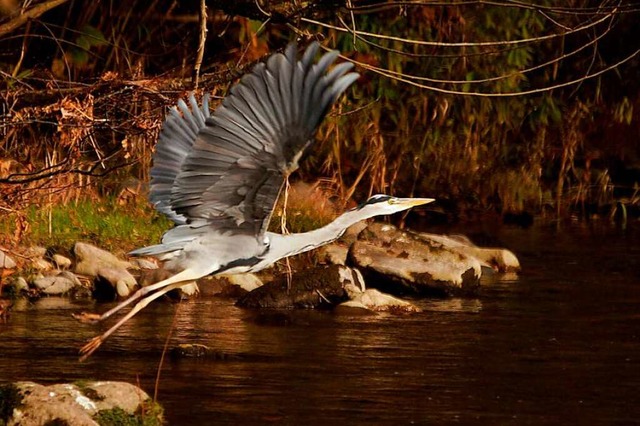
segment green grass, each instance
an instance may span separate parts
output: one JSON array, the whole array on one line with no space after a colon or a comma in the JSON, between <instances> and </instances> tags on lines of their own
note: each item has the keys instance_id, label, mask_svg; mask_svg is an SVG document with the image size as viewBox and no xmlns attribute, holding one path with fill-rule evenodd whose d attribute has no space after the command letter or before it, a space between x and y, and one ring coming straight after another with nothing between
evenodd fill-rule
<instances>
[{"instance_id":1,"label":"green grass","mask_svg":"<svg viewBox=\"0 0 640 426\"><path fill-rule=\"evenodd\" d=\"M21 246L37 245L70 249L76 241L89 242L115 253L128 251L134 248L158 242L164 232L172 226L171 222L158 213L147 203L142 201L135 205L130 203L121 205L111 198L101 200L88 200L42 208L38 206L32 206L26 209L23 216L28 226L20 241ZM0 232L4 241L15 232L17 214L10 214L0 218Z\"/></svg>"},{"instance_id":2,"label":"green grass","mask_svg":"<svg viewBox=\"0 0 640 426\"><path fill-rule=\"evenodd\" d=\"M101 410L94 416L94 420L100 425L111 426L159 426L163 424L163 408L158 404L149 400L137 410L135 414L130 414L118 407L108 410Z\"/></svg>"},{"instance_id":3,"label":"green grass","mask_svg":"<svg viewBox=\"0 0 640 426\"><path fill-rule=\"evenodd\" d=\"M38 245L63 253L71 250L75 242L81 241L90 243L119 255L136 248L160 242L162 234L174 225L162 215L156 212L151 205L142 199L123 204L112 198L93 198L69 203L65 205L58 204L44 207L33 205L18 213L15 212L0 216L0 246L9 247L18 244L23 247ZM287 227L290 232L305 232L327 224L336 216L335 208L324 193L313 185L297 184L290 189L287 211ZM270 229L280 233L281 202L272 218ZM26 224L26 229L16 242L15 231L19 223Z\"/></svg>"}]
</instances>

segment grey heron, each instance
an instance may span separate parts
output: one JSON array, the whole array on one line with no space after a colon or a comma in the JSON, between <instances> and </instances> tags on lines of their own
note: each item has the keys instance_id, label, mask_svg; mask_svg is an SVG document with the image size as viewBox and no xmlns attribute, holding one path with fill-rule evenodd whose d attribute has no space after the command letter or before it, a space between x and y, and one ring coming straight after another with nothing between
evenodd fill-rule
<instances>
[{"instance_id":1,"label":"grey heron","mask_svg":"<svg viewBox=\"0 0 640 426\"><path fill-rule=\"evenodd\" d=\"M160 244L134 250L130 254L136 256L154 256L164 261L164 268L175 273L171 277L141 289L125 301L101 315L85 314L85 319L104 320L134 302L138 303L111 328L85 345L81 350L82 358L89 356L118 328L155 299L194 280L210 275L243 273L259 271L280 259L316 248L338 239L350 225L373 216L390 214L433 201L429 198L400 198L376 194L359 206L346 212L324 227L305 233L285 235L269 232L267 227L276 202L288 175L298 168L298 162L313 144L316 131L331 107L359 75L350 71L352 64L346 61L328 69L338 57L338 51L327 52L316 62L319 45L313 42L298 61L296 44L290 44L283 54L274 54L264 63L258 64L236 84L214 112L210 113L206 95L200 108L193 94L189 98L190 107L182 100L172 109L161 130L151 171L150 200L158 211L167 215L176 225L165 233Z\"/></svg>"}]
</instances>

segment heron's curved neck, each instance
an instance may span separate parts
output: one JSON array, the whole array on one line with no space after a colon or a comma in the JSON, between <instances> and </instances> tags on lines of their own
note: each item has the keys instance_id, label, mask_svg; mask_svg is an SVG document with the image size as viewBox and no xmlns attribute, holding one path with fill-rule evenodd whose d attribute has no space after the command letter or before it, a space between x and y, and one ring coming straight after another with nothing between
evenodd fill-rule
<instances>
[{"instance_id":1,"label":"heron's curved neck","mask_svg":"<svg viewBox=\"0 0 640 426\"><path fill-rule=\"evenodd\" d=\"M332 222L325 226L312 231L301 233L284 235L269 232L267 235L271 242L268 256L274 261L291 255L305 252L324 245L333 241L340 237L348 227L364 219L371 217L358 210L351 210L344 213Z\"/></svg>"}]
</instances>

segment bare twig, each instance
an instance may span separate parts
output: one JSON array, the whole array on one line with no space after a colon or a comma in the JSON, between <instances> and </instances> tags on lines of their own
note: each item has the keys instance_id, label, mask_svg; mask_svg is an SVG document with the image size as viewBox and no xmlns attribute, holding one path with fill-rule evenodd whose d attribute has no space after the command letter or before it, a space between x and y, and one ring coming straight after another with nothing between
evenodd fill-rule
<instances>
[{"instance_id":1,"label":"bare twig","mask_svg":"<svg viewBox=\"0 0 640 426\"><path fill-rule=\"evenodd\" d=\"M0 37L1 37L14 31L29 21L38 17L50 10L58 6L67 2L69 0L50 0L36 5L32 8L18 15L5 24L0 25Z\"/></svg>"},{"instance_id":2,"label":"bare twig","mask_svg":"<svg viewBox=\"0 0 640 426\"><path fill-rule=\"evenodd\" d=\"M337 26L323 22L307 18L301 18L301 21L342 32L353 33L363 37L369 37L401 42L414 45L437 47L472 47L495 46L506 46L519 45L539 42L566 36L572 34L578 33L594 27L610 18L611 14L607 14L595 21L581 25L568 31L534 37L512 40L491 41L483 42L442 42L419 40L374 33Z\"/></svg>"},{"instance_id":3,"label":"bare twig","mask_svg":"<svg viewBox=\"0 0 640 426\"><path fill-rule=\"evenodd\" d=\"M517 75L522 75L550 66L567 59L575 55L591 46L594 46L611 31L613 24L613 18L605 30L587 43L580 45L573 50L542 63L506 74L480 79L458 80L438 79L413 75L402 73L387 69L385 70L390 74L417 81L421 81L440 84L467 85L494 82L513 77ZM389 49L358 36L353 35L360 40L377 48L401 55L405 55L406 53L396 49ZM450 55L454 57L465 57L471 55L459 53L461 54ZM434 56L425 54L424 57L429 57ZM416 56L414 53L409 56Z\"/></svg>"},{"instance_id":4,"label":"bare twig","mask_svg":"<svg viewBox=\"0 0 640 426\"><path fill-rule=\"evenodd\" d=\"M31 21L29 21L26 28L25 33L23 36L23 41L18 62L16 64L11 75L14 79L18 76L22 63L24 59L27 47L28 33L29 35L31 25Z\"/></svg>"},{"instance_id":5,"label":"bare twig","mask_svg":"<svg viewBox=\"0 0 640 426\"><path fill-rule=\"evenodd\" d=\"M470 96L483 97L511 97L529 95L547 92L556 89L571 86L596 77L613 70L631 60L640 54L639 48L628 56L613 64L596 72L588 73L581 77L565 82L550 86L518 92L501 92L489 93L453 90L418 83L409 77L394 74L390 71L386 69L378 67L340 55L342 59L350 61L363 68L392 79L420 88L446 94Z\"/></svg>"},{"instance_id":6,"label":"bare twig","mask_svg":"<svg viewBox=\"0 0 640 426\"><path fill-rule=\"evenodd\" d=\"M200 75L200 70L203 60L206 41L207 35L207 8L205 0L201 0L199 14L200 22L199 43L196 56L196 61L194 67L193 79L194 83L194 88L198 88L199 81Z\"/></svg>"}]
</instances>

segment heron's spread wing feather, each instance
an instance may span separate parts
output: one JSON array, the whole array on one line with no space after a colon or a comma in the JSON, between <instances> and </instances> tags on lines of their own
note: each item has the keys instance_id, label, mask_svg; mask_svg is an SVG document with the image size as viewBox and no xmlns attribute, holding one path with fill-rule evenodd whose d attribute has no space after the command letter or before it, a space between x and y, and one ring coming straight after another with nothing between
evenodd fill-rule
<instances>
[{"instance_id":1,"label":"heron's spread wing feather","mask_svg":"<svg viewBox=\"0 0 640 426\"><path fill-rule=\"evenodd\" d=\"M315 42L305 52L301 60L297 60L295 44L288 46L284 54L273 54L266 63L260 63L235 86L210 117L207 108L198 108L192 95L189 99L191 110L183 101L177 105L182 115L174 108L166 122L160 137L152 171L151 198L157 209L179 224L204 221L214 227L241 228L254 235L263 233L286 176L297 168L299 158L312 142L315 132L331 106L359 75L349 72L353 64L343 63L326 72L338 56L338 52L328 52L315 65L313 61L319 47Z\"/></svg>"},{"instance_id":2,"label":"heron's spread wing feather","mask_svg":"<svg viewBox=\"0 0 640 426\"><path fill-rule=\"evenodd\" d=\"M152 182L150 192L150 199L158 211L166 215L176 224L184 224L187 220L185 216L176 212L171 205L171 192L176 178L180 172L183 161L190 151L198 132L205 124L205 120L210 117L208 99L208 94L203 99L202 108L198 108L196 98L191 94L189 101L192 107L191 109L181 100L176 107L172 108L160 134L154 157L154 165L151 171ZM178 111L178 107L182 113L181 116Z\"/></svg>"}]
</instances>

